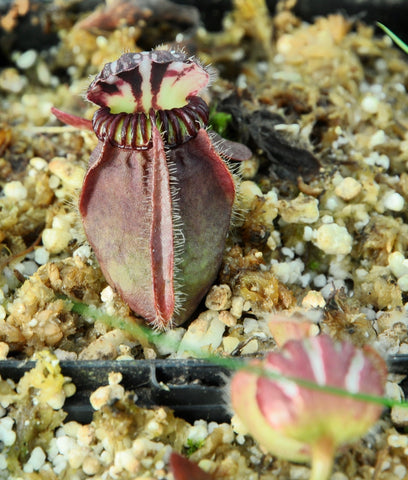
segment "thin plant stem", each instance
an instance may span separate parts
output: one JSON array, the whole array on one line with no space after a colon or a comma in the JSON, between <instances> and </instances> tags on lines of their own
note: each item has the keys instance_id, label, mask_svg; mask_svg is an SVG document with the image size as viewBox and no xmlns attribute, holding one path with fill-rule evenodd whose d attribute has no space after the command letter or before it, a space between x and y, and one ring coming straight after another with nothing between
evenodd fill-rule
<instances>
[{"instance_id":1,"label":"thin plant stem","mask_svg":"<svg viewBox=\"0 0 408 480\"><path fill-rule=\"evenodd\" d=\"M332 438L328 437L323 437L311 446L311 451L312 465L310 480L328 480L332 472L335 451L336 449Z\"/></svg>"},{"instance_id":2,"label":"thin plant stem","mask_svg":"<svg viewBox=\"0 0 408 480\"><path fill-rule=\"evenodd\" d=\"M387 27L381 23L377 21L377 26L383 30L395 43L402 50L407 54L408 54L408 45L405 43L395 34Z\"/></svg>"}]
</instances>

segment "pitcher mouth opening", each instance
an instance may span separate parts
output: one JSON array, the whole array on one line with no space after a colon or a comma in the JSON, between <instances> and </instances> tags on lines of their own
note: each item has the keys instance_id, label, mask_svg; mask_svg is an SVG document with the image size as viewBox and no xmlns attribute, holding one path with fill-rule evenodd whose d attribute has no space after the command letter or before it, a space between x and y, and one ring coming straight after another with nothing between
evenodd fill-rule
<instances>
[{"instance_id":1,"label":"pitcher mouth opening","mask_svg":"<svg viewBox=\"0 0 408 480\"><path fill-rule=\"evenodd\" d=\"M92 122L94 131L100 141L108 141L114 146L126 149L145 150L150 148L152 144L152 126L158 127L165 145L171 148L186 142L197 135L198 131L207 126L209 117L209 109L204 100L197 96L189 97L186 106L165 110L151 110L147 113L143 112L128 113L122 112L112 114L109 107L102 107L95 112Z\"/></svg>"}]
</instances>

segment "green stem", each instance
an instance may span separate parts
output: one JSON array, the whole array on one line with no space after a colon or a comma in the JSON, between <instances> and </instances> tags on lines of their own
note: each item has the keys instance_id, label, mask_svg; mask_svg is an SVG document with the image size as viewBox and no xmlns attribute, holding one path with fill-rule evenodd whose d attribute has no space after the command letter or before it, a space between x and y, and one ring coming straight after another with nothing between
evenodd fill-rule
<instances>
[{"instance_id":1,"label":"green stem","mask_svg":"<svg viewBox=\"0 0 408 480\"><path fill-rule=\"evenodd\" d=\"M398 47L402 49L404 52L408 54L408 45L403 42L400 38L384 25L382 23L378 22L377 21L377 25L394 41Z\"/></svg>"},{"instance_id":2,"label":"green stem","mask_svg":"<svg viewBox=\"0 0 408 480\"><path fill-rule=\"evenodd\" d=\"M332 438L323 437L323 438L318 440L312 447L312 468L311 473L310 480L328 480L331 474L333 465L335 450L335 446Z\"/></svg>"}]
</instances>

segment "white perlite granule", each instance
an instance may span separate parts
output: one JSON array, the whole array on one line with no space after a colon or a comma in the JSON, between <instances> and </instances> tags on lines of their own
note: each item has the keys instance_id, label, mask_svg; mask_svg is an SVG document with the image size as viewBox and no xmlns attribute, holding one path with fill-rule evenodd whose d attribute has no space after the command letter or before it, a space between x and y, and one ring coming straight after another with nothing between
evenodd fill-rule
<instances>
[{"instance_id":1,"label":"white perlite granule","mask_svg":"<svg viewBox=\"0 0 408 480\"><path fill-rule=\"evenodd\" d=\"M327 254L332 254L345 255L351 252L353 239L344 226L340 226L335 223L330 224L325 224L318 228L314 233L314 238L313 243Z\"/></svg>"},{"instance_id":2,"label":"white perlite granule","mask_svg":"<svg viewBox=\"0 0 408 480\"><path fill-rule=\"evenodd\" d=\"M5 184L3 190L5 196L15 200L18 201L26 199L27 195L27 190L25 186L19 181L12 181Z\"/></svg>"},{"instance_id":3,"label":"white perlite granule","mask_svg":"<svg viewBox=\"0 0 408 480\"><path fill-rule=\"evenodd\" d=\"M346 201L352 200L354 198L361 192L362 188L361 184L358 181L351 177L347 177L342 179L342 181L336 186L335 191L336 195L342 199Z\"/></svg>"},{"instance_id":4,"label":"white perlite granule","mask_svg":"<svg viewBox=\"0 0 408 480\"><path fill-rule=\"evenodd\" d=\"M31 473L35 471L39 471L43 466L45 462L46 458L46 456L43 450L40 446L36 446L32 451L29 459L25 465L24 466L24 472L29 473Z\"/></svg>"},{"instance_id":5,"label":"white perlite granule","mask_svg":"<svg viewBox=\"0 0 408 480\"><path fill-rule=\"evenodd\" d=\"M392 211L399 212L403 210L405 201L403 197L398 193L393 191L389 192L387 192L384 196L382 201L384 208Z\"/></svg>"},{"instance_id":6,"label":"white perlite granule","mask_svg":"<svg viewBox=\"0 0 408 480\"><path fill-rule=\"evenodd\" d=\"M0 442L5 446L9 446L13 445L16 439L16 433L13 431L14 421L11 417L4 417L0 419Z\"/></svg>"}]
</instances>

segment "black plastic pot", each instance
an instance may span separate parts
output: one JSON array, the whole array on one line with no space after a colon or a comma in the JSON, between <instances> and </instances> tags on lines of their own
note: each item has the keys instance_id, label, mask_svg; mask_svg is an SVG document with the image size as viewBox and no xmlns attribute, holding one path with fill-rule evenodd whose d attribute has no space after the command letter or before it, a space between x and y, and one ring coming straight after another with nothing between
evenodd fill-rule
<instances>
[{"instance_id":1,"label":"black plastic pot","mask_svg":"<svg viewBox=\"0 0 408 480\"><path fill-rule=\"evenodd\" d=\"M378 21L384 24L404 40L408 40L407 26L408 10L408 2L404 0L299 0L294 9L295 13L304 20L311 21L316 17L332 13L339 12L351 17L358 18L369 24L374 24ZM44 23L49 22L52 17L53 5L53 0L31 0L29 13L20 17L16 28L11 32L5 32L0 26L0 65L7 63L8 54L13 50L24 50L30 48L40 50L56 44L59 40L51 22L45 28ZM222 22L226 12L231 9L232 0L173 0L173 2L181 5L194 6L200 13L201 21L209 31L216 31L222 29ZM79 0L70 2L66 10L67 16L88 12L104 2L100 0ZM9 10L15 0L0 0L0 16L4 16ZM272 14L275 11L277 0L265 0Z\"/></svg>"},{"instance_id":2,"label":"black plastic pot","mask_svg":"<svg viewBox=\"0 0 408 480\"><path fill-rule=\"evenodd\" d=\"M136 404L143 407L166 406L174 410L175 414L191 422L197 419L220 422L227 421L229 417L224 398L224 385L229 371L215 365L197 360L189 359L185 360L159 360L155 361L147 360L123 361L61 361L60 364L63 375L72 378L77 390L75 395L67 399L63 409L68 413L69 419L88 424L92 419L92 408L89 400L90 394L100 386L108 384L108 375L112 372L120 372L123 377L121 384L125 389L134 392ZM35 366L35 362L25 362L14 360L2 360L0 364L0 374L2 378L8 378L17 381L29 370Z\"/></svg>"}]
</instances>

